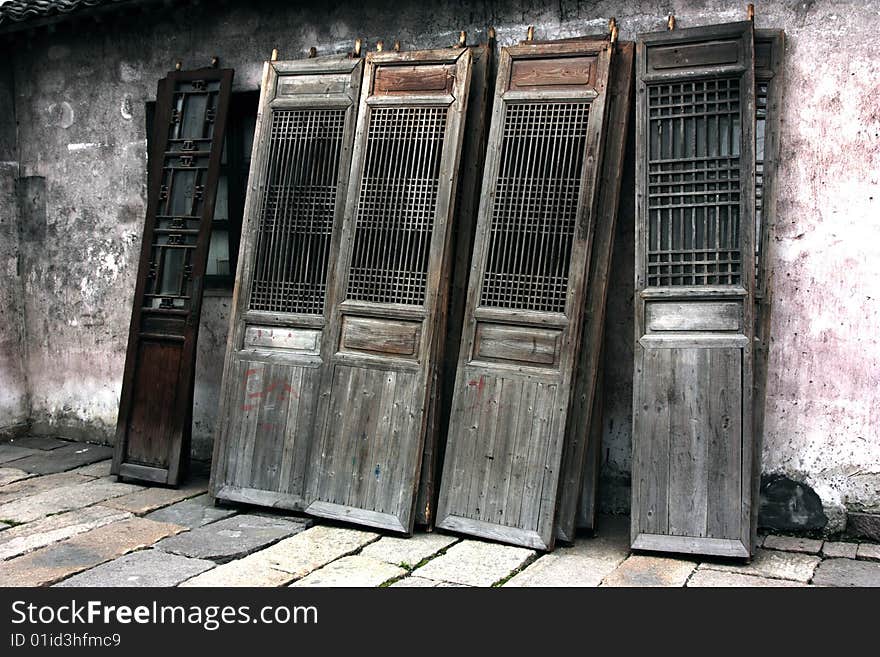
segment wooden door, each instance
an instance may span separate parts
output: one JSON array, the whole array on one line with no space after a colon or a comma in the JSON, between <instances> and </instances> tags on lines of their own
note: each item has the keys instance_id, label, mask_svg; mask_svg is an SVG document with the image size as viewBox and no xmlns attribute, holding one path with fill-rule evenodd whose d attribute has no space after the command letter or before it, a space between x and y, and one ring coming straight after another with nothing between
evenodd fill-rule
<instances>
[{"instance_id":1,"label":"wooden door","mask_svg":"<svg viewBox=\"0 0 880 657\"><path fill-rule=\"evenodd\" d=\"M472 55L472 70L457 187L456 213L450 243L452 258L445 325L438 325L438 337L443 336L444 341L440 372L429 406L425 443L416 509L415 524L429 527L433 526L447 428L457 358L448 356L457 354L459 349L469 270L481 188L482 173L488 134L490 87L495 48L494 36L486 43L470 47Z\"/></svg>"},{"instance_id":2,"label":"wooden door","mask_svg":"<svg viewBox=\"0 0 880 657\"><path fill-rule=\"evenodd\" d=\"M321 406L309 476L310 514L411 533L426 430L427 406L439 374L450 264L450 240L458 167L469 88L472 54L468 48L401 53L370 53L365 64L366 89L362 96L335 288L330 299L332 356L321 385Z\"/></svg>"},{"instance_id":3,"label":"wooden door","mask_svg":"<svg viewBox=\"0 0 880 657\"><path fill-rule=\"evenodd\" d=\"M525 44L501 50L479 216L438 507L438 527L547 550L554 542L554 521L563 442L570 416L574 371L580 344L591 240L596 216L595 201L599 159L602 153L606 90L612 51L608 41L576 41L553 44Z\"/></svg>"},{"instance_id":4,"label":"wooden door","mask_svg":"<svg viewBox=\"0 0 880 657\"><path fill-rule=\"evenodd\" d=\"M629 134L630 112L632 97L635 43L631 42L617 42L609 76L608 111L605 144L598 190L598 204L585 303L584 327L575 375L574 403L563 450L562 473L556 516L557 538L567 542L574 541L576 527L594 529L595 522L602 430L602 407L597 400L600 396L604 333L610 267L616 227L625 151Z\"/></svg>"},{"instance_id":5,"label":"wooden door","mask_svg":"<svg viewBox=\"0 0 880 657\"><path fill-rule=\"evenodd\" d=\"M751 555L752 470L760 456L753 451L752 396L755 192L755 97L752 23L746 22L639 36L637 51L636 321L632 493L632 548L738 557Z\"/></svg>"},{"instance_id":6,"label":"wooden door","mask_svg":"<svg viewBox=\"0 0 880 657\"><path fill-rule=\"evenodd\" d=\"M305 471L311 444L321 376L331 350L327 297L339 244L363 65L362 60L340 55L296 61L265 63L235 291L231 327L225 361L211 481L211 494L221 499L302 510L308 505L304 499Z\"/></svg>"},{"instance_id":7,"label":"wooden door","mask_svg":"<svg viewBox=\"0 0 880 657\"><path fill-rule=\"evenodd\" d=\"M147 212L133 306L111 473L124 477L177 486L186 469L189 457L196 347L202 292L233 70L208 68L191 71L172 71L158 86L153 146L151 154Z\"/></svg>"},{"instance_id":8,"label":"wooden door","mask_svg":"<svg viewBox=\"0 0 880 657\"><path fill-rule=\"evenodd\" d=\"M772 280L769 257L776 214L777 187L776 177L779 155L779 141L783 78L784 34L783 30L755 30L756 135L756 233L755 250L756 264L754 386L754 441L756 454L760 454L763 440L767 374L770 342L772 299ZM752 511L753 531L757 526L758 503L761 473L759 460L755 459L753 468Z\"/></svg>"}]
</instances>

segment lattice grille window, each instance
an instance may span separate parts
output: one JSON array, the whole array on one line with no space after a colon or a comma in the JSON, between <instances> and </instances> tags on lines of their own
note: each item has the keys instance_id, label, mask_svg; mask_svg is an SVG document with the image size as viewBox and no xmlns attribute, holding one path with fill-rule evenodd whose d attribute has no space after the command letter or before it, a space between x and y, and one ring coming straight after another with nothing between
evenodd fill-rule
<instances>
[{"instance_id":1,"label":"lattice grille window","mask_svg":"<svg viewBox=\"0 0 880 657\"><path fill-rule=\"evenodd\" d=\"M345 109L273 110L265 178L265 189L261 202L255 265L249 306L253 310L321 315L324 309L329 251L336 203L338 171L345 117Z\"/></svg>"},{"instance_id":2,"label":"lattice grille window","mask_svg":"<svg viewBox=\"0 0 880 657\"><path fill-rule=\"evenodd\" d=\"M219 80L183 80L174 83L171 113L163 162L151 253L143 302L146 308L183 310L189 307L192 297L192 275L201 221L204 210L205 188L211 152L220 86Z\"/></svg>"},{"instance_id":3,"label":"lattice grille window","mask_svg":"<svg viewBox=\"0 0 880 657\"><path fill-rule=\"evenodd\" d=\"M741 139L740 86L738 78L648 85L649 140L648 189L647 282L649 286L702 285L732 285L741 283L740 216L740 161Z\"/></svg>"},{"instance_id":4,"label":"lattice grille window","mask_svg":"<svg viewBox=\"0 0 880 657\"><path fill-rule=\"evenodd\" d=\"M491 225L487 259L480 299L483 306L553 312L565 312L571 254L586 146L589 102L556 102L552 103L509 103L505 108L500 160L491 215Z\"/></svg>"},{"instance_id":5,"label":"lattice grille window","mask_svg":"<svg viewBox=\"0 0 880 657\"><path fill-rule=\"evenodd\" d=\"M440 165L445 132L447 107L384 107L372 109L369 123L363 175L356 213L356 224L347 293L349 299L369 302L420 305L424 303L428 266L428 259L438 195Z\"/></svg>"}]
</instances>

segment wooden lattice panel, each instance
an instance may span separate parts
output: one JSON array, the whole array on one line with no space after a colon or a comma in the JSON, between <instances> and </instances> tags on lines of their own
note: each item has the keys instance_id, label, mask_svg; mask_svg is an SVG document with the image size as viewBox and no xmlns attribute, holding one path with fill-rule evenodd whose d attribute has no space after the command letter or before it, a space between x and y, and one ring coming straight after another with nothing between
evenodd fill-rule
<instances>
[{"instance_id":1,"label":"wooden lattice panel","mask_svg":"<svg viewBox=\"0 0 880 657\"><path fill-rule=\"evenodd\" d=\"M339 164L346 116L346 109L299 109L295 110L277 110L272 113L265 173L266 187L260 206L260 222L257 237L257 251L249 306L251 310L322 315L324 311L329 253L338 189Z\"/></svg>"},{"instance_id":2,"label":"wooden lattice panel","mask_svg":"<svg viewBox=\"0 0 880 657\"><path fill-rule=\"evenodd\" d=\"M648 202L649 214L647 256L648 286L715 285L732 285L741 283L740 214L740 148L742 137L739 81L736 77L648 85Z\"/></svg>"},{"instance_id":3,"label":"wooden lattice panel","mask_svg":"<svg viewBox=\"0 0 880 657\"><path fill-rule=\"evenodd\" d=\"M762 240L764 184L764 165L765 137L768 115L768 100L769 82L756 80L756 168L755 191L756 204L755 209L755 252L756 276L760 273L762 258Z\"/></svg>"},{"instance_id":4,"label":"wooden lattice panel","mask_svg":"<svg viewBox=\"0 0 880 657\"><path fill-rule=\"evenodd\" d=\"M349 180L363 62L344 54L300 60L265 62L251 163L229 344L226 355L211 477L211 492L218 499L299 510L306 508L305 483L308 455L314 440L319 388L331 349L328 290L333 289L345 198Z\"/></svg>"},{"instance_id":5,"label":"wooden lattice panel","mask_svg":"<svg viewBox=\"0 0 880 657\"><path fill-rule=\"evenodd\" d=\"M589 102L530 103L509 103L505 108L499 169L494 185L494 201L491 212L491 235L480 300L483 306L563 313L566 304L571 253L588 131Z\"/></svg>"},{"instance_id":6,"label":"wooden lattice panel","mask_svg":"<svg viewBox=\"0 0 880 657\"><path fill-rule=\"evenodd\" d=\"M143 305L147 308L188 309L192 295L191 285L195 250L198 245L201 217L204 211L207 176L220 90L220 80L195 79L173 81L172 106L163 160L147 285L143 297Z\"/></svg>"},{"instance_id":7,"label":"wooden lattice panel","mask_svg":"<svg viewBox=\"0 0 880 657\"><path fill-rule=\"evenodd\" d=\"M371 110L366 143L364 170L357 208L354 242L347 294L348 299L375 303L424 304L428 259L438 197L440 168L447 117L447 107L378 107Z\"/></svg>"}]
</instances>

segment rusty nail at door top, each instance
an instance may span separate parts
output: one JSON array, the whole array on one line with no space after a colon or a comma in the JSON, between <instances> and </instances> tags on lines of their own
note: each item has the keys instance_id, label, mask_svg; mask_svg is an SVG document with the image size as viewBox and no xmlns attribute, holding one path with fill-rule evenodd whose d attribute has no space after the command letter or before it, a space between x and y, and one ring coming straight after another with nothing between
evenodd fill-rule
<instances>
[{"instance_id":1,"label":"rusty nail at door top","mask_svg":"<svg viewBox=\"0 0 880 657\"><path fill-rule=\"evenodd\" d=\"M748 20L753 22L754 20L755 12L755 8L753 3L749 3L747 7L747 14Z\"/></svg>"},{"instance_id":2,"label":"rusty nail at door top","mask_svg":"<svg viewBox=\"0 0 880 657\"><path fill-rule=\"evenodd\" d=\"M676 21L674 14L669 14L667 20L667 27L669 31L671 31L675 29Z\"/></svg>"},{"instance_id":3,"label":"rusty nail at door top","mask_svg":"<svg viewBox=\"0 0 880 657\"><path fill-rule=\"evenodd\" d=\"M534 39L534 26L530 25L527 30L526 42L527 41L533 41Z\"/></svg>"}]
</instances>

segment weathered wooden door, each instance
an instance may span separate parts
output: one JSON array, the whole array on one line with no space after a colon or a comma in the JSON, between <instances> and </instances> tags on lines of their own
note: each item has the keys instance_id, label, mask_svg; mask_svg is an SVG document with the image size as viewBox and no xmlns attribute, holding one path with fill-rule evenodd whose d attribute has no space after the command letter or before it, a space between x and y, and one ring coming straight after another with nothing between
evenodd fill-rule
<instances>
[{"instance_id":1,"label":"weathered wooden door","mask_svg":"<svg viewBox=\"0 0 880 657\"><path fill-rule=\"evenodd\" d=\"M177 486L188 462L191 427L195 359L202 291L233 70L208 68L191 71L172 71L158 86L147 212L134 299L111 473L121 476Z\"/></svg>"},{"instance_id":2,"label":"weathered wooden door","mask_svg":"<svg viewBox=\"0 0 880 657\"><path fill-rule=\"evenodd\" d=\"M558 539L569 542L574 540L576 527L594 529L602 431L601 381L606 303L609 285L609 274L616 227L625 151L627 145L631 112L635 44L631 42L617 42L609 76L605 147L601 163L596 217L585 303L585 315L580 350L576 366L573 408L564 444L556 518L556 534Z\"/></svg>"},{"instance_id":3,"label":"weathered wooden door","mask_svg":"<svg viewBox=\"0 0 880 657\"><path fill-rule=\"evenodd\" d=\"M310 513L403 532L411 532L426 426L426 407L439 373L444 335L440 331L449 281L450 252L449 241L472 58L469 48L401 53L372 53L367 56L364 76L367 86L362 98L335 287L330 299L332 356L321 386L321 407L309 477Z\"/></svg>"},{"instance_id":4,"label":"weathered wooden door","mask_svg":"<svg viewBox=\"0 0 880 657\"><path fill-rule=\"evenodd\" d=\"M438 507L438 527L547 550L554 542L554 522L563 443L570 412L575 364L580 344L591 240L594 226L597 173L602 150L606 92L612 49L608 41L525 44L501 50L480 209Z\"/></svg>"},{"instance_id":5,"label":"weathered wooden door","mask_svg":"<svg viewBox=\"0 0 880 657\"><path fill-rule=\"evenodd\" d=\"M755 110L753 26L749 22L641 35L637 47L637 111L636 322L632 494L632 546L637 549L748 557L751 551L752 468L760 456L753 450L752 391L755 200Z\"/></svg>"},{"instance_id":6,"label":"weathered wooden door","mask_svg":"<svg viewBox=\"0 0 880 657\"><path fill-rule=\"evenodd\" d=\"M490 86L495 49L495 38L491 35L487 42L470 48L472 55L472 68L457 186L456 213L451 237L452 261L445 321L437 324L438 335L445 335L440 371L429 406L426 435L415 520L415 524L432 527L435 516L443 453L457 360L454 356L459 348L472 248L480 197L482 174L489 124Z\"/></svg>"},{"instance_id":7,"label":"weathered wooden door","mask_svg":"<svg viewBox=\"0 0 880 657\"><path fill-rule=\"evenodd\" d=\"M779 155L779 140L783 78L784 34L783 30L755 30L756 135L756 228L755 255L756 259L754 389L754 441L756 453L760 453L763 442L766 390L770 341L772 300L772 272L770 266L770 250L773 243L771 238L776 217L777 184L776 177ZM752 497L755 502L752 508L753 528L757 526L758 505L761 473L759 459L754 459Z\"/></svg>"},{"instance_id":8,"label":"weathered wooden door","mask_svg":"<svg viewBox=\"0 0 880 657\"><path fill-rule=\"evenodd\" d=\"M335 56L265 64L233 307L232 323L225 362L211 482L212 495L222 499L302 510L308 505L304 498L305 470L311 443L322 370L332 350L327 322L330 312L327 297L339 244L363 65L361 59Z\"/></svg>"}]
</instances>

